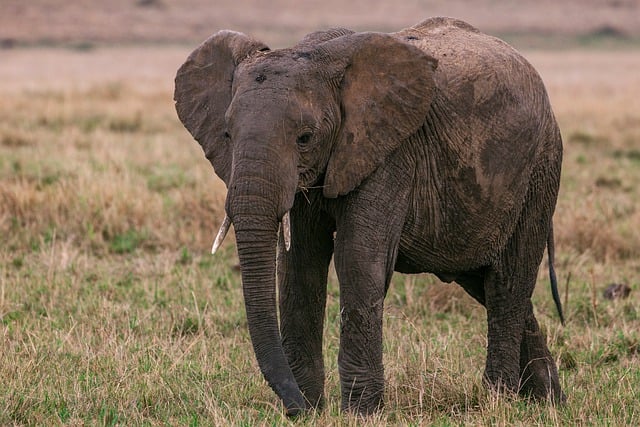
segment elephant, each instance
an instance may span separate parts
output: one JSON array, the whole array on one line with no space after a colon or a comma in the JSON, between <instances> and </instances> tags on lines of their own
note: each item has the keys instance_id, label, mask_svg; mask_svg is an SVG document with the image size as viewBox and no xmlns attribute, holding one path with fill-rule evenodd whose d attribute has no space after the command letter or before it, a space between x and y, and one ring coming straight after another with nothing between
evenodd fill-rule
<instances>
[{"instance_id":1,"label":"elephant","mask_svg":"<svg viewBox=\"0 0 640 427\"><path fill-rule=\"evenodd\" d=\"M562 157L562 138L541 77L514 48L460 20L437 16L395 33L357 32L340 28L312 32L291 48L274 49L243 33L225 30L215 33L192 52L176 73L174 99L178 117L201 147L217 175L226 184L225 218L214 245L216 250L230 226L234 226L250 338L260 370L290 416L322 407L325 401L322 347L329 266L332 259L339 283L340 303L340 336L338 362L343 410L367 415L383 408L384 383L382 322L384 301L394 271L409 274L432 273L445 282L455 282L487 309L487 352L483 382L491 389L555 403L565 402L556 367L534 313L531 297L546 247L549 255L549 273L558 311L562 317L553 265L553 216L558 195Z\"/></svg>"}]
</instances>

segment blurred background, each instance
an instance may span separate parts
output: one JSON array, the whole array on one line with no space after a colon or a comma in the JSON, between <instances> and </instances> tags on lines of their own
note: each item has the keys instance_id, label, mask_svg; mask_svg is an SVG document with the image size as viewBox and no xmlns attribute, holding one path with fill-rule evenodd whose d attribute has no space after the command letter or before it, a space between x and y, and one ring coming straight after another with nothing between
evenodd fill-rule
<instances>
[{"instance_id":1,"label":"blurred background","mask_svg":"<svg viewBox=\"0 0 640 427\"><path fill-rule=\"evenodd\" d=\"M312 30L334 26L343 26L359 30L394 31L430 16L454 16L468 21L487 33L518 38L521 43L539 43L541 38L550 38L564 42L587 42L591 39L604 36L621 40L638 37L640 33L640 3L635 0L524 0L518 1L474 0L408 0L400 2L375 0L371 1L312 0L303 2L292 0L259 1L253 0L113 0L106 2L86 0L3 0L0 4L0 40L4 46L23 45L54 45L67 44L88 46L94 43L173 42L189 43L200 40L219 29L228 28L251 33L266 40L275 47L290 43Z\"/></svg>"},{"instance_id":2,"label":"blurred background","mask_svg":"<svg viewBox=\"0 0 640 427\"><path fill-rule=\"evenodd\" d=\"M403 1L357 0L347 2L339 0L313 0L309 1L277 0L267 2L254 0L113 0L106 2L86 0L3 0L0 4L0 41L4 46L43 45L72 45L86 47L95 43L118 44L139 42L152 43L180 42L189 43L201 40L219 29L234 29L250 33L266 40L276 48L291 43L312 30L334 26L343 26L358 30L394 31L430 16L453 16L466 20L486 32L497 35L516 38L521 45L544 43L588 43L602 37L622 41L640 36L640 3L635 0L532 0L510 1L482 0L407 0Z\"/></svg>"},{"instance_id":3,"label":"blurred background","mask_svg":"<svg viewBox=\"0 0 640 427\"><path fill-rule=\"evenodd\" d=\"M84 0L1 0L0 8L0 88L11 90L47 83L55 87L90 85L103 80L135 79L140 86L149 85L169 89L173 73L188 52L211 34L221 29L231 29L249 34L276 48L289 46L309 32L325 28L341 26L360 31L396 31L432 16L453 16L467 21L481 30L504 39L520 49L550 50L583 48L612 49L640 46L640 3L635 0L532 0L510 1L482 0L408 0L400 2L377 0L368 1L316 0L307 1L277 0L268 2L253 0L114 0L107 2ZM99 49L106 47L112 49L106 54ZM119 46L126 50L113 50Z\"/></svg>"}]
</instances>

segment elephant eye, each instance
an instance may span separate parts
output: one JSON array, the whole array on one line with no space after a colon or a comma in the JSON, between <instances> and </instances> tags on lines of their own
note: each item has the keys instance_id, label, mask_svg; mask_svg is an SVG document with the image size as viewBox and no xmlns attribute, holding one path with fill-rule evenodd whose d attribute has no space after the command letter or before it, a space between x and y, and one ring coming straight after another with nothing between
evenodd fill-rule
<instances>
[{"instance_id":1,"label":"elephant eye","mask_svg":"<svg viewBox=\"0 0 640 427\"><path fill-rule=\"evenodd\" d=\"M297 144L303 146L311 142L313 135L311 132L305 132L297 138Z\"/></svg>"},{"instance_id":2,"label":"elephant eye","mask_svg":"<svg viewBox=\"0 0 640 427\"><path fill-rule=\"evenodd\" d=\"M228 131L225 131L223 135L226 140L227 138L227 140L231 139L231 136Z\"/></svg>"}]
</instances>

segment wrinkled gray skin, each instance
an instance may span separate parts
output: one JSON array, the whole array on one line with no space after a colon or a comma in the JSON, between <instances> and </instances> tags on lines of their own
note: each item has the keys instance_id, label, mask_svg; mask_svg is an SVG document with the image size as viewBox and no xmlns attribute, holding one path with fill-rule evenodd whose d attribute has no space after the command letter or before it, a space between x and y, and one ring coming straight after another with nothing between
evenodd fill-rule
<instances>
[{"instance_id":1,"label":"wrinkled gray skin","mask_svg":"<svg viewBox=\"0 0 640 427\"><path fill-rule=\"evenodd\" d=\"M369 414L383 405L382 324L384 298L394 270L406 273L432 272L445 282L455 281L487 309L488 343L485 378L490 387L559 402L564 400L555 366L533 312L531 296L546 245L553 246L552 219L559 185L562 151L561 138L543 83L531 65L506 43L483 34L464 22L436 17L394 34L357 33L339 28L310 34L293 48L270 51L264 44L238 32L219 31L194 51L177 73L175 96L177 113L227 186L226 211L235 228L250 335L261 371L291 415L323 403L324 379L322 340L328 266L333 255L340 286L341 326L339 361L343 408ZM278 224L288 210L291 216L291 250L285 251ZM280 325L276 313L276 269L279 289Z\"/></svg>"}]
</instances>

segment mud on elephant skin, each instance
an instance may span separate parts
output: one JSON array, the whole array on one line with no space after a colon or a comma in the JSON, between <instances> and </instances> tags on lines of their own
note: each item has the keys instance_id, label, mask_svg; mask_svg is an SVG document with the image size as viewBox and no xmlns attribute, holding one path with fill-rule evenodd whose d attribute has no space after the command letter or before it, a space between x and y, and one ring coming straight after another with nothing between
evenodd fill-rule
<instances>
[{"instance_id":1,"label":"mud on elephant skin","mask_svg":"<svg viewBox=\"0 0 640 427\"><path fill-rule=\"evenodd\" d=\"M542 81L530 64L506 43L481 33L467 23L448 18L433 18L393 34L334 29L312 33L291 48L275 50L242 33L221 30L199 45L177 72L174 97L179 118L202 147L216 174L227 184L224 229L234 224L241 267L243 291L251 339L261 372L291 414L324 404L323 330L328 267L333 256L340 287L341 323L339 366L343 409L369 413L383 406L382 321L384 300L393 272L414 273L431 272L446 281L455 281L487 309L488 342L485 380L490 386L557 402L564 399L557 370L535 318L531 298L545 247L549 250L551 279L554 286L552 218L558 193L563 143ZM226 230L222 230L215 244L219 245Z\"/></svg>"}]
</instances>

